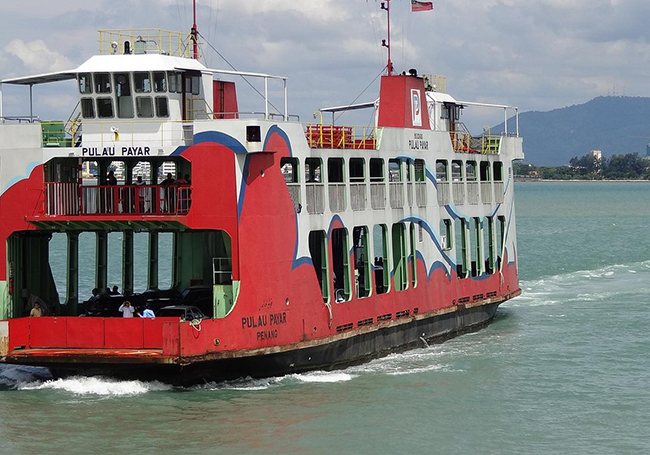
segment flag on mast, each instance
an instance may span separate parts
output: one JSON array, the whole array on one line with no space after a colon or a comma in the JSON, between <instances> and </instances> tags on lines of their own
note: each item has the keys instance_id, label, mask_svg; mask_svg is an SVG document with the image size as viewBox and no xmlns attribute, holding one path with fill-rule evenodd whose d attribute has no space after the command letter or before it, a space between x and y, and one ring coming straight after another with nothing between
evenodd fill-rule
<instances>
[{"instance_id":1,"label":"flag on mast","mask_svg":"<svg viewBox=\"0 0 650 455\"><path fill-rule=\"evenodd\" d=\"M427 2L415 0L411 0L411 11L414 12L433 10L434 6L433 7L433 2Z\"/></svg>"}]
</instances>

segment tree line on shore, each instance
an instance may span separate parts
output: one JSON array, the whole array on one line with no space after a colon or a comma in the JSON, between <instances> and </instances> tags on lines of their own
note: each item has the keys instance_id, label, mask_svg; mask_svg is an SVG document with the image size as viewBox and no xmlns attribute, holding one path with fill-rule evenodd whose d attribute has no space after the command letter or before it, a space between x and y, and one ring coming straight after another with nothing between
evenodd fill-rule
<instances>
[{"instance_id":1,"label":"tree line on shore","mask_svg":"<svg viewBox=\"0 0 650 455\"><path fill-rule=\"evenodd\" d=\"M568 165L554 167L546 166L537 166L525 163L514 163L513 170L515 177L535 179L564 180L650 180L650 157L644 157L636 153L632 153L602 157L596 154L589 153L583 156L571 158Z\"/></svg>"}]
</instances>

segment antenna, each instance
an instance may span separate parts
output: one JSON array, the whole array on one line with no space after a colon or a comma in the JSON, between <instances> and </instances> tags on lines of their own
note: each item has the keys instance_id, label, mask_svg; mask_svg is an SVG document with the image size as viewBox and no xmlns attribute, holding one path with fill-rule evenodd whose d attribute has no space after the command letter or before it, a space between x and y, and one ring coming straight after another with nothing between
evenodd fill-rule
<instances>
[{"instance_id":1,"label":"antenna","mask_svg":"<svg viewBox=\"0 0 650 455\"><path fill-rule=\"evenodd\" d=\"M387 40L382 40L382 46L387 48L388 58L387 66L388 76L392 75L393 66L391 61L390 38L390 0L386 0L386 2L381 2L381 9L386 11L387 15Z\"/></svg>"},{"instance_id":2,"label":"antenna","mask_svg":"<svg viewBox=\"0 0 650 455\"><path fill-rule=\"evenodd\" d=\"M193 25L191 29L191 38L193 45L193 58L198 60L198 31L196 21L196 0L193 0Z\"/></svg>"}]
</instances>

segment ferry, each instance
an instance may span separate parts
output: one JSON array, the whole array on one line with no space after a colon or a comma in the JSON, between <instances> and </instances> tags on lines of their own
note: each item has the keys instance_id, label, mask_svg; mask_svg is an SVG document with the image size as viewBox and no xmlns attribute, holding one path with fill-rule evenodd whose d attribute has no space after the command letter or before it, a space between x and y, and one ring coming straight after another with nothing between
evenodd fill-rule
<instances>
[{"instance_id":1,"label":"ferry","mask_svg":"<svg viewBox=\"0 0 650 455\"><path fill-rule=\"evenodd\" d=\"M305 123L289 113L287 76L208 68L197 59L199 37L195 26L189 34L160 30L100 30L98 53L74 70L0 80L0 363L49 367L55 377L101 375L125 379L156 380L182 385L247 377L265 377L321 369L341 368L481 328L492 320L500 304L519 295L512 162L524 157L515 106L459 101L446 92L446 78L412 70L396 73L389 58L377 98L367 103L319 109L314 122ZM32 113L33 86L74 79L78 101L67 121L45 121ZM472 135L461 121L461 112L478 106L503 113L504 131ZM80 293L80 235L95 238L94 296L88 301ZM30 113L9 116L2 111L2 86L29 86ZM108 295L109 236L121 233L121 295ZM240 110L235 78L256 79L264 88L257 111ZM374 125L363 127L325 122L329 115L362 108L374 110ZM171 288L160 290L160 236L172 236ZM134 237L147 238L146 283L134 281ZM151 307L158 317L122 317L116 308L127 300ZM55 280L50 258L65 253L65 284ZM269 84L282 90L279 114L270 99ZM50 246L54 235L66 237L64 253ZM181 315L159 309L181 308Z\"/></svg>"}]
</instances>

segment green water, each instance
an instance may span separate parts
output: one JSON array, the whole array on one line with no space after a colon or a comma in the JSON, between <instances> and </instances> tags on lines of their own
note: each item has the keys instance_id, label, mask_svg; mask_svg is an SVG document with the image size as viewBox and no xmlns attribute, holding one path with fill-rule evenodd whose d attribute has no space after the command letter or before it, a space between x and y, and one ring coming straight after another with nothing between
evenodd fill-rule
<instances>
[{"instance_id":1,"label":"green water","mask_svg":"<svg viewBox=\"0 0 650 455\"><path fill-rule=\"evenodd\" d=\"M162 384L77 378L52 382L41 372L23 368L0 369L0 454L64 453L247 454L642 454L650 452L650 343L649 339L650 309L650 184L582 183L524 183L516 186L520 271L524 295L502 306L494 323L480 332L337 372L319 372L262 380L248 380L179 390Z\"/></svg>"}]
</instances>

